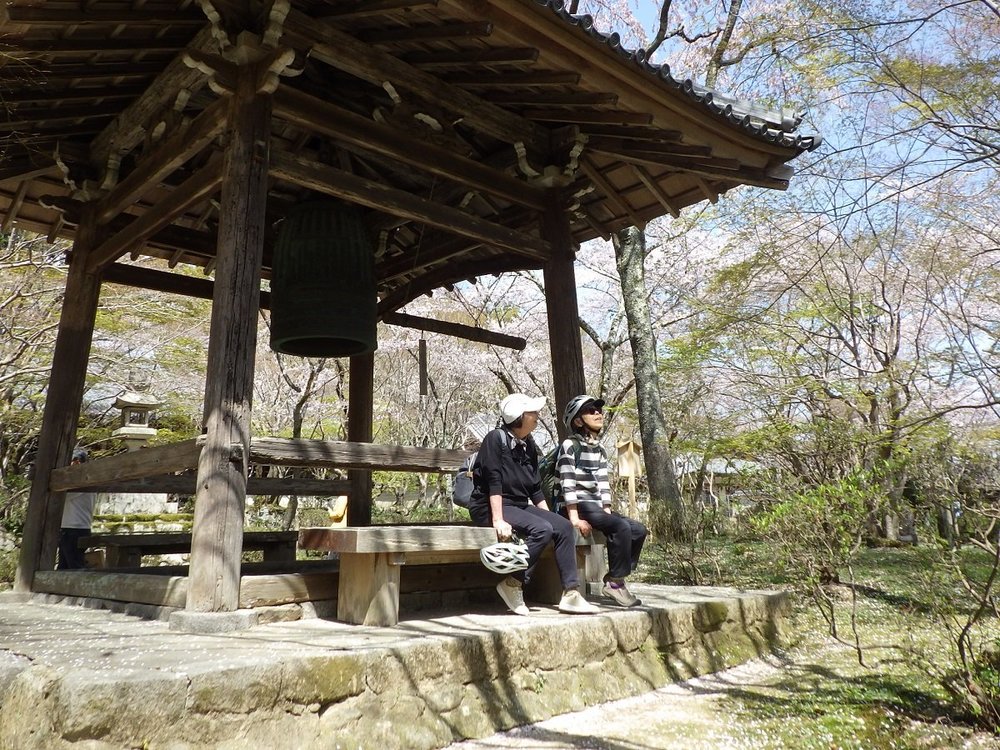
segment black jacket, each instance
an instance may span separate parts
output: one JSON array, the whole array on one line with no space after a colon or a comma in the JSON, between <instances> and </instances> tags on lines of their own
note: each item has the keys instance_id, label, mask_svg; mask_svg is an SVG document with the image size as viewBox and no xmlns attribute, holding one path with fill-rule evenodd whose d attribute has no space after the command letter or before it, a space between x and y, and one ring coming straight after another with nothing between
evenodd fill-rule
<instances>
[{"instance_id":1,"label":"black jacket","mask_svg":"<svg viewBox=\"0 0 1000 750\"><path fill-rule=\"evenodd\" d=\"M474 488L470 504L488 504L490 495L501 495L505 504L524 506L544 500L538 468L538 450L530 435L524 443L510 447L515 438L506 430L498 428L487 434L480 448L474 469Z\"/></svg>"}]
</instances>

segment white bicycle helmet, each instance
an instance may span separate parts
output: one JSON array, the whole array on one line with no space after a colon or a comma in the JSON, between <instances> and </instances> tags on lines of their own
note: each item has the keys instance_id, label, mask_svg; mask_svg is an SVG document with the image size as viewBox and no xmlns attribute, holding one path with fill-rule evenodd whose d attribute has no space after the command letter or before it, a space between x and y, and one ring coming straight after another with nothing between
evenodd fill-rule
<instances>
[{"instance_id":1,"label":"white bicycle helmet","mask_svg":"<svg viewBox=\"0 0 1000 750\"><path fill-rule=\"evenodd\" d=\"M496 573L504 575L527 569L529 557L527 545L515 539L509 542L499 542L488 546L481 549L480 554L481 561L486 568Z\"/></svg>"},{"instance_id":2,"label":"white bicycle helmet","mask_svg":"<svg viewBox=\"0 0 1000 750\"><path fill-rule=\"evenodd\" d=\"M564 411L563 418L563 422L568 429L572 430L572 423L584 406L592 403L599 408L603 408L606 402L601 399L585 394L572 398L568 403Z\"/></svg>"}]
</instances>

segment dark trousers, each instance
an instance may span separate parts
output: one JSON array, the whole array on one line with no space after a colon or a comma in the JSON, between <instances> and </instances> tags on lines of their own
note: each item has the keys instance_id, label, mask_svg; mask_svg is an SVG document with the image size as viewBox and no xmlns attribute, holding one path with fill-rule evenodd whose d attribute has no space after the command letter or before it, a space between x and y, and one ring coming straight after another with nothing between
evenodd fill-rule
<instances>
[{"instance_id":1,"label":"dark trousers","mask_svg":"<svg viewBox=\"0 0 1000 750\"><path fill-rule=\"evenodd\" d=\"M527 544L529 555L529 566L525 571L512 574L514 578L526 583L530 580L536 564L542 553L549 543L553 543L555 558L564 590L577 589L579 582L576 565L575 534L572 525L566 518L533 505L517 506L505 503L503 507L503 517L512 527L515 533ZM488 503L473 503L470 507L470 516L477 525L492 527L492 518Z\"/></svg>"},{"instance_id":2,"label":"dark trousers","mask_svg":"<svg viewBox=\"0 0 1000 750\"><path fill-rule=\"evenodd\" d=\"M79 544L80 539L91 534L91 529L73 528L62 528L59 541L58 552L58 570L81 569L85 567L85 560L84 551L80 549Z\"/></svg>"},{"instance_id":3,"label":"dark trousers","mask_svg":"<svg viewBox=\"0 0 1000 750\"><path fill-rule=\"evenodd\" d=\"M601 509L581 504L576 507L579 517L604 534L607 540L609 570L608 577L621 579L626 577L636 569L644 542L648 534L648 530L642 523L614 512L606 513Z\"/></svg>"}]
</instances>

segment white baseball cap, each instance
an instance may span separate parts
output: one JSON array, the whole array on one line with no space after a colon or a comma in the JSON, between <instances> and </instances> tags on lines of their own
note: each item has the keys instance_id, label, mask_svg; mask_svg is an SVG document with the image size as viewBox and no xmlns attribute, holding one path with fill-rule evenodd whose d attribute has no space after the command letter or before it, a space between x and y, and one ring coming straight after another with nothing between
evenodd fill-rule
<instances>
[{"instance_id":1,"label":"white baseball cap","mask_svg":"<svg viewBox=\"0 0 1000 750\"><path fill-rule=\"evenodd\" d=\"M509 424L514 422L518 419L526 412L536 412L541 410L545 405L546 401L545 397L537 397L533 398L521 393L514 393L504 398L499 404L501 417L504 424Z\"/></svg>"}]
</instances>

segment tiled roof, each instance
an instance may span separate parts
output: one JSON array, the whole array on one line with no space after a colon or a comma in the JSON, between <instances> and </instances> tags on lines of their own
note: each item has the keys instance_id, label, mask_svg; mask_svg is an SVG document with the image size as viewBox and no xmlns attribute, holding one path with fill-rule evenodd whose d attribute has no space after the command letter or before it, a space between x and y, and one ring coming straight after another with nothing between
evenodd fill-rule
<instances>
[{"instance_id":1,"label":"tiled roof","mask_svg":"<svg viewBox=\"0 0 1000 750\"><path fill-rule=\"evenodd\" d=\"M768 110L746 101L737 99L700 85L689 78L679 79L672 75L668 64L657 65L648 61L644 49L630 50L623 45L619 34L615 32L606 34L596 28L593 17L587 14L573 15L566 11L562 0L536 0L537 4L547 8L568 23L581 29L594 39L606 45L641 70L668 87L681 93L704 106L712 114L744 129L760 139L784 147L807 151L815 150L823 142L820 135L801 135L793 132L801 123L804 113L786 109L779 112Z\"/></svg>"}]
</instances>

